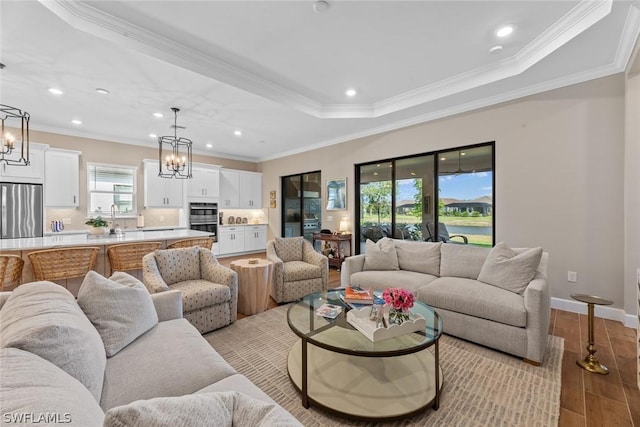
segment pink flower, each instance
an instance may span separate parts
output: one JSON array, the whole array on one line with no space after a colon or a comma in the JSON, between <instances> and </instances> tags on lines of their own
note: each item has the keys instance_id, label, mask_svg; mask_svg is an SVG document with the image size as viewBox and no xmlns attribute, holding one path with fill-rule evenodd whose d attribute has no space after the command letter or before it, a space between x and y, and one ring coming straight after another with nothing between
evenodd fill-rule
<instances>
[{"instance_id":1,"label":"pink flower","mask_svg":"<svg viewBox=\"0 0 640 427\"><path fill-rule=\"evenodd\" d=\"M384 300L386 305L390 306L397 310L407 312L414 304L415 298L412 292L406 289L402 288L388 288L383 291L382 297Z\"/></svg>"}]
</instances>

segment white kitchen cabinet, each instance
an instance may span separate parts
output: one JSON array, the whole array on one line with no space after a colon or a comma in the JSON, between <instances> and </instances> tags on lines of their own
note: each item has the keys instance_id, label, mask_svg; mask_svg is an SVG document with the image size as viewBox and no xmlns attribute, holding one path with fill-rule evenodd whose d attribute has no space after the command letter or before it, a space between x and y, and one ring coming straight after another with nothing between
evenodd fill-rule
<instances>
[{"instance_id":1,"label":"white kitchen cabinet","mask_svg":"<svg viewBox=\"0 0 640 427\"><path fill-rule=\"evenodd\" d=\"M259 173L235 170L230 170L222 169L220 173L220 208L262 209L262 174Z\"/></svg>"},{"instance_id":2,"label":"white kitchen cabinet","mask_svg":"<svg viewBox=\"0 0 640 427\"><path fill-rule=\"evenodd\" d=\"M192 179L187 180L187 196L190 200L209 201L218 201L220 194L220 173L217 168L203 167L194 165L192 169Z\"/></svg>"},{"instance_id":3,"label":"white kitchen cabinet","mask_svg":"<svg viewBox=\"0 0 640 427\"><path fill-rule=\"evenodd\" d=\"M244 237L244 252L265 250L267 241L267 225L249 225L245 226Z\"/></svg>"},{"instance_id":4,"label":"white kitchen cabinet","mask_svg":"<svg viewBox=\"0 0 640 427\"><path fill-rule=\"evenodd\" d=\"M45 178L44 186L45 194L45 207L70 208L77 208L79 205L79 158L81 153L78 151L58 149L47 149L44 154Z\"/></svg>"},{"instance_id":5,"label":"white kitchen cabinet","mask_svg":"<svg viewBox=\"0 0 640 427\"><path fill-rule=\"evenodd\" d=\"M49 145L31 143L29 153L30 164L26 166L18 165L9 165L4 162L0 163L0 181L28 183L43 183L44 179L44 149ZM20 157L20 146L18 143L11 155L4 157L13 160L18 160Z\"/></svg>"},{"instance_id":6,"label":"white kitchen cabinet","mask_svg":"<svg viewBox=\"0 0 640 427\"><path fill-rule=\"evenodd\" d=\"M221 255L244 252L245 250L245 230L243 226L236 227L218 227L218 244Z\"/></svg>"},{"instance_id":7,"label":"white kitchen cabinet","mask_svg":"<svg viewBox=\"0 0 640 427\"><path fill-rule=\"evenodd\" d=\"M244 172L239 172L239 208L257 209L262 208L262 174L258 173Z\"/></svg>"},{"instance_id":8,"label":"white kitchen cabinet","mask_svg":"<svg viewBox=\"0 0 640 427\"><path fill-rule=\"evenodd\" d=\"M158 176L159 166L158 162L153 160L144 160L144 206L151 208L184 208L184 187L185 179L167 178L162 178Z\"/></svg>"}]
</instances>

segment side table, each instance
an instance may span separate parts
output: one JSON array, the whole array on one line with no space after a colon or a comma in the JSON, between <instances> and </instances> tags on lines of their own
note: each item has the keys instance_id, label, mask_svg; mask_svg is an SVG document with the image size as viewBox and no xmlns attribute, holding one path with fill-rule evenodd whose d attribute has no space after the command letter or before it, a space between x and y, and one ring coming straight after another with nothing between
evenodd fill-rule
<instances>
[{"instance_id":1,"label":"side table","mask_svg":"<svg viewBox=\"0 0 640 427\"><path fill-rule=\"evenodd\" d=\"M600 297L581 294L572 294L571 297L576 300L582 302L587 303L588 307L588 342L587 349L589 353L584 360L578 360L577 364L586 370L593 373L597 373L605 375L609 373L608 368L600 363L595 355L596 352L594 340L594 305L610 305L614 302Z\"/></svg>"},{"instance_id":2,"label":"side table","mask_svg":"<svg viewBox=\"0 0 640 427\"><path fill-rule=\"evenodd\" d=\"M349 246L349 255L352 255L351 234L340 234L318 233L314 233L312 239L312 244L315 249L315 242L318 241L336 242L336 252L334 257L329 259L329 265L336 267L339 272L343 261L346 256L342 250L341 246L343 242L347 242Z\"/></svg>"},{"instance_id":3,"label":"side table","mask_svg":"<svg viewBox=\"0 0 640 427\"><path fill-rule=\"evenodd\" d=\"M237 272L238 278L238 312L248 315L262 312L267 309L272 283L273 269L273 262L265 259L242 259L230 262L230 267ZM249 263L255 261L255 263Z\"/></svg>"}]
</instances>

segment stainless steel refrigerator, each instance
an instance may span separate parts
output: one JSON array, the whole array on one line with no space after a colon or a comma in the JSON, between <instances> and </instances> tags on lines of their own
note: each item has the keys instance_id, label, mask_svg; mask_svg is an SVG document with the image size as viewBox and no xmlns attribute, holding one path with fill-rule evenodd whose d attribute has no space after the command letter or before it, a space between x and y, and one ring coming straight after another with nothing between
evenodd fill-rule
<instances>
[{"instance_id":1,"label":"stainless steel refrigerator","mask_svg":"<svg viewBox=\"0 0 640 427\"><path fill-rule=\"evenodd\" d=\"M43 192L42 185L38 184L0 183L0 208L1 212L0 231L0 239L8 239L34 237L43 237Z\"/></svg>"}]
</instances>

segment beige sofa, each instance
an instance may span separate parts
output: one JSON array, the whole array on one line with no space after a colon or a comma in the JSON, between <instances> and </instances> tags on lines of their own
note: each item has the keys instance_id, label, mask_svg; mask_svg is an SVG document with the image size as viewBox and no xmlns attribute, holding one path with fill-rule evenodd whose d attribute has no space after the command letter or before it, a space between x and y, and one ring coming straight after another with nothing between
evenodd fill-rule
<instances>
[{"instance_id":1,"label":"beige sofa","mask_svg":"<svg viewBox=\"0 0 640 427\"><path fill-rule=\"evenodd\" d=\"M403 287L413 291L417 299L435 308L441 317L445 333L521 357L536 364L542 363L545 354L550 316L550 297L546 276L547 272L548 254L540 249L511 249L501 242L493 249L466 245L405 241L384 238L375 243L367 241L367 253L346 258L342 268L341 281L343 286L354 286L371 287L375 290L383 290L388 287Z\"/></svg>"},{"instance_id":2,"label":"beige sofa","mask_svg":"<svg viewBox=\"0 0 640 427\"><path fill-rule=\"evenodd\" d=\"M150 295L139 281L124 273L117 273L109 280L91 271L83 283L77 300L65 289L51 282L35 282L21 285L12 292L0 292L0 415L2 423L51 425L61 423L78 426L167 425L232 425L283 425L297 426L302 425L245 377L235 371L182 315L181 292L168 291Z\"/></svg>"}]
</instances>

